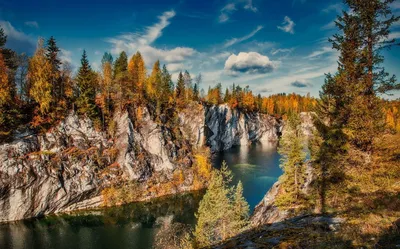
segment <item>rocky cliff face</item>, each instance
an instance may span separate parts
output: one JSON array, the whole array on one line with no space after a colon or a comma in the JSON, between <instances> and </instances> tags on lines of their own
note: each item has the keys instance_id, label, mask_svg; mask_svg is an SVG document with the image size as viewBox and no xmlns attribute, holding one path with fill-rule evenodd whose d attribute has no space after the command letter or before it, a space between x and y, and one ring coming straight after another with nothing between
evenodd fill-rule
<instances>
[{"instance_id":1,"label":"rocky cliff face","mask_svg":"<svg viewBox=\"0 0 400 249\"><path fill-rule=\"evenodd\" d=\"M91 121L72 113L50 131L40 136L29 131L16 137L13 142L0 145L0 222L23 219L54 213L101 206L103 202L102 189L128 182L137 182L145 185L141 190L146 189L148 180L158 185L162 182L170 182L180 174L185 176L170 193L174 193L193 189L195 170L191 168L194 163L193 150L207 144L213 152L228 149L235 145L246 145L252 142L276 140L279 132L279 123L273 118L266 115L241 113L226 106L205 107L194 103L179 114L180 127L174 131L154 121L145 107L139 120L134 114L127 112L116 114L114 120L117 126L115 137L111 138L107 135L95 130ZM141 199L150 198L154 195L150 195Z\"/></svg>"},{"instance_id":2,"label":"rocky cliff face","mask_svg":"<svg viewBox=\"0 0 400 249\"><path fill-rule=\"evenodd\" d=\"M237 110L229 108L227 105L211 106L206 110L205 119L205 124L206 144L210 147L213 152L225 150L237 145L247 145L254 142L265 142L278 140L278 137L281 124L274 118L268 115L256 113L244 113Z\"/></svg>"},{"instance_id":3,"label":"rocky cliff face","mask_svg":"<svg viewBox=\"0 0 400 249\"><path fill-rule=\"evenodd\" d=\"M277 206L275 204L275 200L281 191L281 185L279 181L277 181L266 194L261 202L256 206L251 219L251 225L254 227L260 226L266 224L270 224L283 221L291 217L293 213L287 210L282 210ZM309 138L311 137L315 128L313 125L312 118L310 113L301 113L300 116L302 122L301 129L304 135ZM306 194L310 191L310 185L314 181L315 175L311 163L307 162L306 165L306 181L302 187L302 191ZM282 132L285 133L285 129L283 126Z\"/></svg>"}]
</instances>

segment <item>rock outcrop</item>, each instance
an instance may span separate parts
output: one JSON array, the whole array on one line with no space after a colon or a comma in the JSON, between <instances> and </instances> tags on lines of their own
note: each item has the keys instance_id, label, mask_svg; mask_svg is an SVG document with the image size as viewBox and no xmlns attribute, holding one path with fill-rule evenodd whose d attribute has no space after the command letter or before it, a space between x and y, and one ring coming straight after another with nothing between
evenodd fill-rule
<instances>
[{"instance_id":1,"label":"rock outcrop","mask_svg":"<svg viewBox=\"0 0 400 249\"><path fill-rule=\"evenodd\" d=\"M142 107L140 117L136 117L134 110L114 115L115 129L114 137L96 130L91 120L72 113L45 134L38 134L28 131L15 137L13 142L0 145L0 222L16 220L79 209L97 207L103 204L102 189L132 181L145 184L151 179L152 183L161 187L158 183L171 181L178 175L184 175L180 186L169 192L173 193L190 190L194 180L192 166L194 162L193 149L208 145L212 152L228 149L236 145L245 145L255 142L263 142L277 139L281 124L273 117L255 113L245 113L231 109L226 105L207 107L193 103L179 114L179 127L170 128L153 120L147 108ZM141 198L148 200L152 195Z\"/></svg>"},{"instance_id":2,"label":"rock outcrop","mask_svg":"<svg viewBox=\"0 0 400 249\"><path fill-rule=\"evenodd\" d=\"M231 109L228 105L224 104L222 105L209 107L206 111L205 118L205 124L206 144L210 147L212 152L226 150L237 145L247 145L254 142L265 142L278 140L279 133L281 124L274 118L268 115L257 113L245 113L235 109Z\"/></svg>"}]
</instances>

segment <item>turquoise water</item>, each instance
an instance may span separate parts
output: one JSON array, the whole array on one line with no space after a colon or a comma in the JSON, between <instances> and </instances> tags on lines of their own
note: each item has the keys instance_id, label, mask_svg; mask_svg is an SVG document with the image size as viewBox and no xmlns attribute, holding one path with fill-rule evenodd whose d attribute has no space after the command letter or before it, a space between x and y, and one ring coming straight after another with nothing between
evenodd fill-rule
<instances>
[{"instance_id":1,"label":"turquoise water","mask_svg":"<svg viewBox=\"0 0 400 249\"><path fill-rule=\"evenodd\" d=\"M213 160L214 167L219 167L223 161L226 161L234 176L233 183L236 184L239 180L242 181L244 189L244 195L250 206L250 210L253 210L255 206L259 203L270 188L277 180L282 173L282 171L279 167L280 156L277 151L276 144L274 143L270 143L268 144L255 144L248 146L235 147L223 152L221 152L214 157Z\"/></svg>"},{"instance_id":2,"label":"turquoise water","mask_svg":"<svg viewBox=\"0 0 400 249\"><path fill-rule=\"evenodd\" d=\"M193 227L195 223L195 218L194 214L202 197L203 192L198 192L173 197L157 199L146 203L134 203L122 206L92 211L79 212L73 215L51 216L41 219L35 219L10 223L0 224L0 249L26 249L30 248L47 249L94 249L111 248L148 249L156 245L160 248L168 248L169 243L173 243L180 232ZM267 191L282 173L279 167L279 155L274 144L263 145L258 144L247 147L236 147L213 156L213 166L218 168L223 160L227 162L234 175L234 183L241 179L244 187L244 195L250 205L251 209L260 202Z\"/></svg>"}]
</instances>

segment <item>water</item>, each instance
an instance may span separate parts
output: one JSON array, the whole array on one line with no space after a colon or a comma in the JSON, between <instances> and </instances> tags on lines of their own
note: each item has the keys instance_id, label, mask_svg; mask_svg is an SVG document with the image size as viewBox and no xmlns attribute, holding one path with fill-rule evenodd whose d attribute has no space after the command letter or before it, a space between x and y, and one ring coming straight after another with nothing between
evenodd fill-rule
<instances>
[{"instance_id":1,"label":"water","mask_svg":"<svg viewBox=\"0 0 400 249\"><path fill-rule=\"evenodd\" d=\"M48 249L52 248L63 249L93 249L112 248L147 249L158 243L159 248L167 248L169 243L173 243L178 235L195 224L195 218L194 214L202 197L203 192L198 192L173 197L157 199L147 203L134 203L122 206L92 211L78 212L73 215L51 216L41 219L35 219L10 223L0 224L0 249L25 249L29 248ZM251 210L260 202L267 191L282 173L279 167L279 157L274 144L264 145L257 144L246 147L237 147L213 156L213 165L218 168L224 159L234 174L234 183L242 181L244 188L244 195L250 205Z\"/></svg>"},{"instance_id":2,"label":"water","mask_svg":"<svg viewBox=\"0 0 400 249\"><path fill-rule=\"evenodd\" d=\"M267 144L253 144L249 146L243 146L231 148L232 149L217 154L213 159L213 166L219 168L222 162L225 161L233 173L233 184L237 184L239 180L242 182L244 190L243 194L250 206L250 210L253 210L256 205L260 202L266 193L283 172L279 167L279 162L280 156L277 151L276 143L271 143Z\"/></svg>"}]
</instances>

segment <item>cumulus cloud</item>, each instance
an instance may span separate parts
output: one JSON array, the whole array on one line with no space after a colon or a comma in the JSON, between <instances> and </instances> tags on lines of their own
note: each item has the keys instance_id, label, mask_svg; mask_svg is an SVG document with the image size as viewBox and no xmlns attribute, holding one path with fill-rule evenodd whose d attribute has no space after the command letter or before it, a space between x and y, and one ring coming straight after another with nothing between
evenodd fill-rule
<instances>
[{"instance_id":1,"label":"cumulus cloud","mask_svg":"<svg viewBox=\"0 0 400 249\"><path fill-rule=\"evenodd\" d=\"M39 24L35 21L28 21L24 23L25 25L29 27L38 29L39 28Z\"/></svg>"},{"instance_id":2,"label":"cumulus cloud","mask_svg":"<svg viewBox=\"0 0 400 249\"><path fill-rule=\"evenodd\" d=\"M32 54L35 50L36 46L36 42L34 38L33 38L21 31L16 29L10 22L0 20L0 25L4 30L4 31L7 36L7 47L16 51L19 53L26 52L24 53Z\"/></svg>"},{"instance_id":3,"label":"cumulus cloud","mask_svg":"<svg viewBox=\"0 0 400 249\"><path fill-rule=\"evenodd\" d=\"M263 26L258 26L257 28L247 35L239 38L233 38L227 41L226 42L224 45L225 48L234 45L234 44L242 42L251 38L255 35L262 29L263 29Z\"/></svg>"},{"instance_id":4,"label":"cumulus cloud","mask_svg":"<svg viewBox=\"0 0 400 249\"><path fill-rule=\"evenodd\" d=\"M177 47L169 49L161 49L157 48L152 45L162 34L163 30L170 24L170 19L174 17L176 14L173 10L162 13L162 15L158 17L159 21L153 25L146 28L144 32L127 33L106 40L113 45L111 51L114 54L118 54L123 51L124 51L130 56L138 51L140 51L144 59L148 66L152 65L157 60L168 63L178 63L197 53L193 48L185 47Z\"/></svg>"},{"instance_id":5,"label":"cumulus cloud","mask_svg":"<svg viewBox=\"0 0 400 249\"><path fill-rule=\"evenodd\" d=\"M292 34L294 34L294 29L295 23L287 16L285 16L284 19L283 23L282 21L282 26L277 26L278 28L279 29L285 32Z\"/></svg>"},{"instance_id":6,"label":"cumulus cloud","mask_svg":"<svg viewBox=\"0 0 400 249\"><path fill-rule=\"evenodd\" d=\"M241 52L237 55L233 54L226 60L224 69L227 74L233 76L237 76L241 73L252 74L264 74L272 72L277 66L278 62L271 61L268 57L255 52L251 52L247 53L245 52Z\"/></svg>"},{"instance_id":7,"label":"cumulus cloud","mask_svg":"<svg viewBox=\"0 0 400 249\"><path fill-rule=\"evenodd\" d=\"M293 82L290 85L297 88L305 88L311 86L312 86L312 85L304 80L297 80Z\"/></svg>"}]
</instances>

